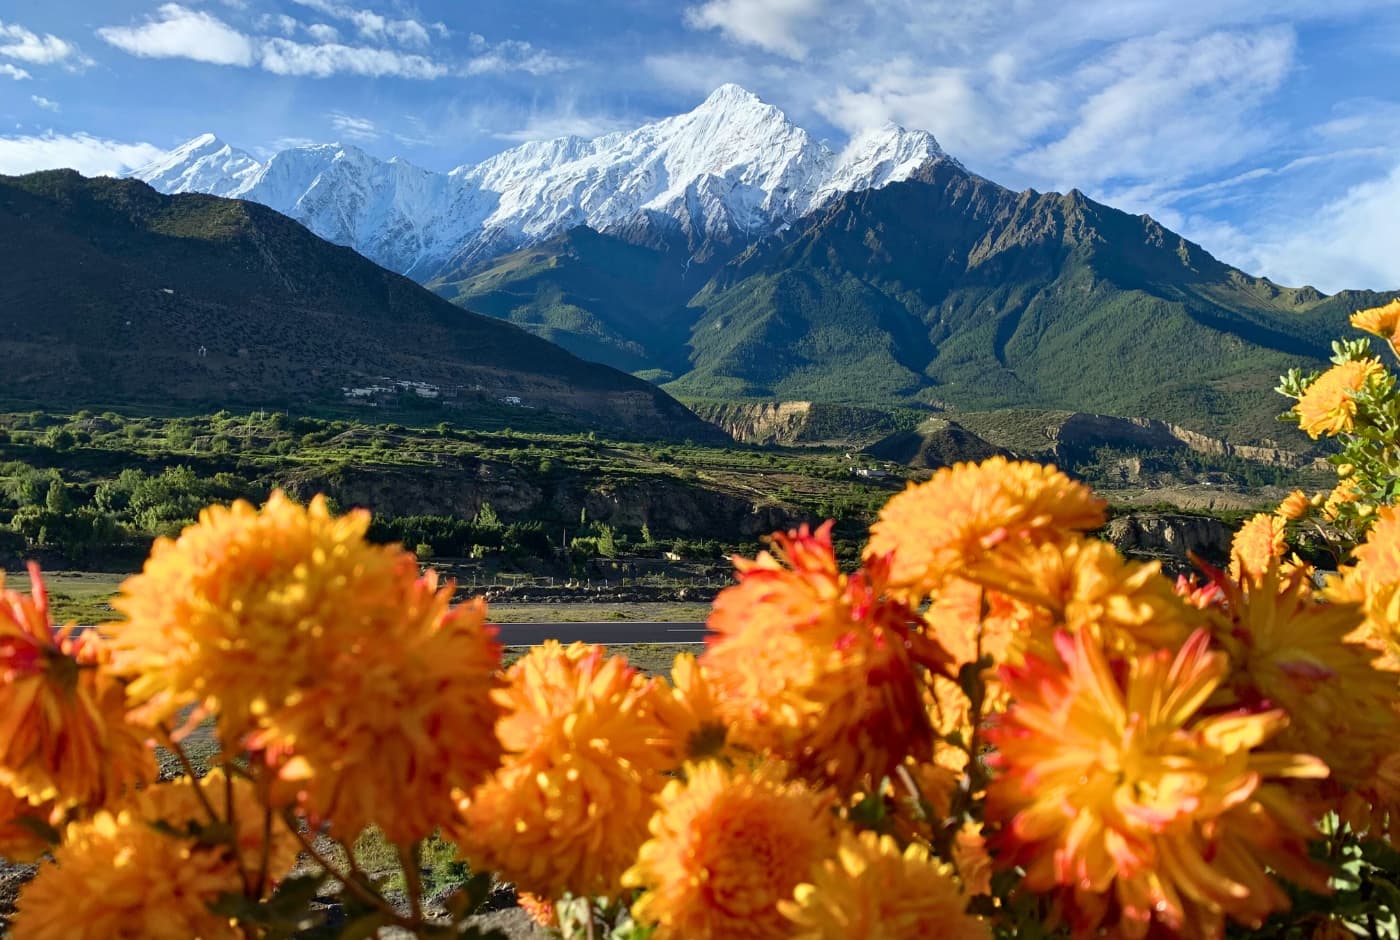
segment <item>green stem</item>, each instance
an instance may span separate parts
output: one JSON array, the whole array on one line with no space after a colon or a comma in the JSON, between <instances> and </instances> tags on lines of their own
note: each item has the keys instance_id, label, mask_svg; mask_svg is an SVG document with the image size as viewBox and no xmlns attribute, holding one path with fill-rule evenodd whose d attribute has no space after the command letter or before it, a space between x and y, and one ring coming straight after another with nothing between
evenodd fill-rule
<instances>
[{"instance_id":1,"label":"green stem","mask_svg":"<svg viewBox=\"0 0 1400 940\"><path fill-rule=\"evenodd\" d=\"M370 889L353 874L346 876L322 853L316 848L312 842L300 829L293 815L289 812L282 817L285 825L303 850L329 875L339 881L348 890L362 901L386 916L394 925L415 932L418 924L399 915L381 895ZM346 848L347 857L351 856L350 848Z\"/></svg>"}]
</instances>

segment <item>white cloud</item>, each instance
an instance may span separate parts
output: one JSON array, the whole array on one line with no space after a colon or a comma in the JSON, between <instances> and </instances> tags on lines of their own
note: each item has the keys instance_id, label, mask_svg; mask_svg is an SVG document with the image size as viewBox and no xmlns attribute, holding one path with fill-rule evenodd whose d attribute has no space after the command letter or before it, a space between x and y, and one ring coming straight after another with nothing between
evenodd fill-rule
<instances>
[{"instance_id":1,"label":"white cloud","mask_svg":"<svg viewBox=\"0 0 1400 940\"><path fill-rule=\"evenodd\" d=\"M492 132L492 136L498 139L519 143L552 139L569 136L592 138L616 131L629 129L636 126L635 122L598 114L581 114L569 108L553 112L531 114L523 125L507 130Z\"/></svg>"},{"instance_id":2,"label":"white cloud","mask_svg":"<svg viewBox=\"0 0 1400 940\"><path fill-rule=\"evenodd\" d=\"M1244 232L1236 241L1231 259L1284 284L1309 283L1328 293L1345 288L1400 289L1400 163L1383 174L1356 185L1318 209L1308 209L1305 215Z\"/></svg>"},{"instance_id":3,"label":"white cloud","mask_svg":"<svg viewBox=\"0 0 1400 940\"><path fill-rule=\"evenodd\" d=\"M402 45L424 47L430 43L429 29L445 37L448 33L446 26L441 23L424 24L414 19L395 20L367 9L359 9L331 0L292 0L297 4L353 24L362 38L380 42L391 39Z\"/></svg>"},{"instance_id":4,"label":"white cloud","mask_svg":"<svg viewBox=\"0 0 1400 940\"><path fill-rule=\"evenodd\" d=\"M41 135L0 137L0 174L14 175L45 169L72 168L87 176L106 175L119 175L158 158L165 151L147 142L125 143L81 133L61 135L50 130Z\"/></svg>"},{"instance_id":5,"label":"white cloud","mask_svg":"<svg viewBox=\"0 0 1400 940\"><path fill-rule=\"evenodd\" d=\"M91 61L82 56L75 45L51 34L39 35L17 24L0 22L0 56L36 65L45 65L63 63L80 66L89 65Z\"/></svg>"},{"instance_id":6,"label":"white cloud","mask_svg":"<svg viewBox=\"0 0 1400 940\"><path fill-rule=\"evenodd\" d=\"M809 49L800 36L806 24L823 12L827 0L709 0L701 5L687 10L685 16L687 24L698 29L718 29L734 40L795 59L804 59Z\"/></svg>"},{"instance_id":7,"label":"white cloud","mask_svg":"<svg viewBox=\"0 0 1400 940\"><path fill-rule=\"evenodd\" d=\"M323 43L333 43L339 41L339 31L334 27L330 25L321 23L317 23L306 26L307 33L318 42Z\"/></svg>"},{"instance_id":8,"label":"white cloud","mask_svg":"<svg viewBox=\"0 0 1400 940\"><path fill-rule=\"evenodd\" d=\"M275 30L288 37L294 35L301 24L294 17L284 14L264 14L257 19L259 28L263 30Z\"/></svg>"},{"instance_id":9,"label":"white cloud","mask_svg":"<svg viewBox=\"0 0 1400 940\"><path fill-rule=\"evenodd\" d=\"M329 114L331 124L340 136L353 140L365 142L377 139L382 135L374 122L366 118L347 114L337 111Z\"/></svg>"},{"instance_id":10,"label":"white cloud","mask_svg":"<svg viewBox=\"0 0 1400 940\"><path fill-rule=\"evenodd\" d=\"M15 80L23 80L31 78L31 74L25 70L8 63L0 63L0 75L7 76Z\"/></svg>"},{"instance_id":11,"label":"white cloud","mask_svg":"<svg viewBox=\"0 0 1400 940\"><path fill-rule=\"evenodd\" d=\"M483 37L473 34L470 38L471 47L479 52L466 63L465 72L469 75L515 71L522 71L534 75L541 75L561 71L572 67L572 63L568 60L536 48L527 42L512 40L503 41L493 45L486 42Z\"/></svg>"},{"instance_id":12,"label":"white cloud","mask_svg":"<svg viewBox=\"0 0 1400 940\"><path fill-rule=\"evenodd\" d=\"M422 55L401 53L396 50L349 46L337 43L309 44L276 38L264 41L260 51L260 64L265 70L278 74L324 78L341 72L373 77L392 76L417 79L434 79L448 74L450 70L445 66Z\"/></svg>"},{"instance_id":13,"label":"white cloud","mask_svg":"<svg viewBox=\"0 0 1400 940\"><path fill-rule=\"evenodd\" d=\"M140 26L118 27L104 27L97 30L98 35L110 44L136 56L154 58L184 58L221 65L250 66L255 60L255 48L252 40L209 13L189 9L174 2L159 6L156 17L149 17Z\"/></svg>"},{"instance_id":14,"label":"white cloud","mask_svg":"<svg viewBox=\"0 0 1400 940\"><path fill-rule=\"evenodd\" d=\"M58 103L43 96L37 95L31 95L31 102L41 109L57 112L61 109Z\"/></svg>"}]
</instances>

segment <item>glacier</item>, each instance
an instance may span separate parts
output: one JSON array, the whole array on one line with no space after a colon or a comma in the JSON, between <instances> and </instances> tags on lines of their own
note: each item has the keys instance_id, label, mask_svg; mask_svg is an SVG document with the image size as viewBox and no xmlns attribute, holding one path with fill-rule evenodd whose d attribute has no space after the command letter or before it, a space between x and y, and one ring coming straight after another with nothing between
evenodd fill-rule
<instances>
[{"instance_id":1,"label":"glacier","mask_svg":"<svg viewBox=\"0 0 1400 940\"><path fill-rule=\"evenodd\" d=\"M201 135L130 174L166 194L197 192L258 202L294 218L325 239L352 248L384 267L422 281L543 240L579 224L625 237L643 230L676 233L690 245L747 241L776 231L845 193L876 188L911 177L938 161L951 160L930 133L889 124L857 135L839 152L814 139L779 110L736 84L720 86L694 110L626 131L590 139L568 137L522 144L479 162L440 174L397 158L382 160L346 143L292 147L261 161L209 134Z\"/></svg>"}]
</instances>

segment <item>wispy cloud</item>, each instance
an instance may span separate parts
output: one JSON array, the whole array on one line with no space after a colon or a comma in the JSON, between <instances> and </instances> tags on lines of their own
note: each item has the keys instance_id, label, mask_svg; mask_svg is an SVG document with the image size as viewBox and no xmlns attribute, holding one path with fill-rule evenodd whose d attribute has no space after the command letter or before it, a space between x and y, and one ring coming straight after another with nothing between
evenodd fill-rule
<instances>
[{"instance_id":1,"label":"wispy cloud","mask_svg":"<svg viewBox=\"0 0 1400 940\"><path fill-rule=\"evenodd\" d=\"M127 143L86 134L58 134L50 130L40 135L0 137L0 174L20 174L48 168L72 168L86 175L119 175L154 160L165 152L160 148L145 142Z\"/></svg>"},{"instance_id":2,"label":"wispy cloud","mask_svg":"<svg viewBox=\"0 0 1400 940\"><path fill-rule=\"evenodd\" d=\"M0 63L0 75L6 76L15 80L26 80L32 77L28 71L8 63Z\"/></svg>"},{"instance_id":3,"label":"wispy cloud","mask_svg":"<svg viewBox=\"0 0 1400 940\"><path fill-rule=\"evenodd\" d=\"M393 19L367 9L359 9L330 0L292 0L297 4L354 25L361 37L370 41L381 41L392 40L402 45L423 47L431 42L430 31L445 35L448 29L441 23L424 23L412 18Z\"/></svg>"},{"instance_id":4,"label":"wispy cloud","mask_svg":"<svg viewBox=\"0 0 1400 940\"><path fill-rule=\"evenodd\" d=\"M341 137L357 141L366 142L377 140L382 134L374 122L366 118L335 111L328 115L331 125Z\"/></svg>"},{"instance_id":5,"label":"wispy cloud","mask_svg":"<svg viewBox=\"0 0 1400 940\"><path fill-rule=\"evenodd\" d=\"M372 77L393 76L416 79L435 79L451 73L447 66L421 55L401 53L397 50L347 45L336 43L311 44L278 38L263 41L260 51L260 64L263 69L276 74L325 78L340 73L346 73Z\"/></svg>"},{"instance_id":6,"label":"wispy cloud","mask_svg":"<svg viewBox=\"0 0 1400 940\"><path fill-rule=\"evenodd\" d=\"M827 0L708 0L701 5L688 9L685 14L686 23L697 29L717 29L739 42L755 46L794 59L806 58L809 46L801 39L804 28L821 14L827 5Z\"/></svg>"},{"instance_id":7,"label":"wispy cloud","mask_svg":"<svg viewBox=\"0 0 1400 940\"><path fill-rule=\"evenodd\" d=\"M56 102L43 96L37 95L30 95L31 102L39 108L53 112L60 112L60 105Z\"/></svg>"},{"instance_id":8,"label":"wispy cloud","mask_svg":"<svg viewBox=\"0 0 1400 940\"><path fill-rule=\"evenodd\" d=\"M77 46L52 34L39 34L15 23L6 23L0 19L0 58L7 58L35 65L63 64L72 68L81 68L91 64L91 60L82 55Z\"/></svg>"},{"instance_id":9,"label":"wispy cloud","mask_svg":"<svg viewBox=\"0 0 1400 940\"><path fill-rule=\"evenodd\" d=\"M470 34L469 42L473 55L466 64L465 71L468 75L515 71L520 71L535 75L543 75L568 69L573 65L569 60L541 50L524 41L508 40L492 44L479 34Z\"/></svg>"}]
</instances>

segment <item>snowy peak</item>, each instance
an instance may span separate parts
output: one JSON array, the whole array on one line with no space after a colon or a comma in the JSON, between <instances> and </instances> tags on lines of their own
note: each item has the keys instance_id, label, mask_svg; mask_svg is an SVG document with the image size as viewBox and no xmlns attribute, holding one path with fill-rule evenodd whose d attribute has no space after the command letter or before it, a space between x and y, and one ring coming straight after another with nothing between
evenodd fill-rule
<instances>
[{"instance_id":1,"label":"snowy peak","mask_svg":"<svg viewBox=\"0 0 1400 940\"><path fill-rule=\"evenodd\" d=\"M233 195L245 180L262 169L259 164L250 154L229 146L212 133L205 133L194 138L155 161L133 171L132 175L164 193L201 192L224 196Z\"/></svg>"},{"instance_id":2,"label":"snowy peak","mask_svg":"<svg viewBox=\"0 0 1400 940\"><path fill-rule=\"evenodd\" d=\"M847 192L880 187L910 177L929 164L947 158L931 134L890 125L858 135L839 155L789 120L781 110L738 85L725 84L688 112L590 140L572 136L521 144L476 164L437 174L401 160L382 161L351 145L314 145L284 150L262 163L206 133L132 174L165 193L199 191L259 201L297 219L321 236L352 247L378 263L421 280L541 240L580 224L616 233L669 227L690 242L747 240L776 230Z\"/></svg>"}]
</instances>

